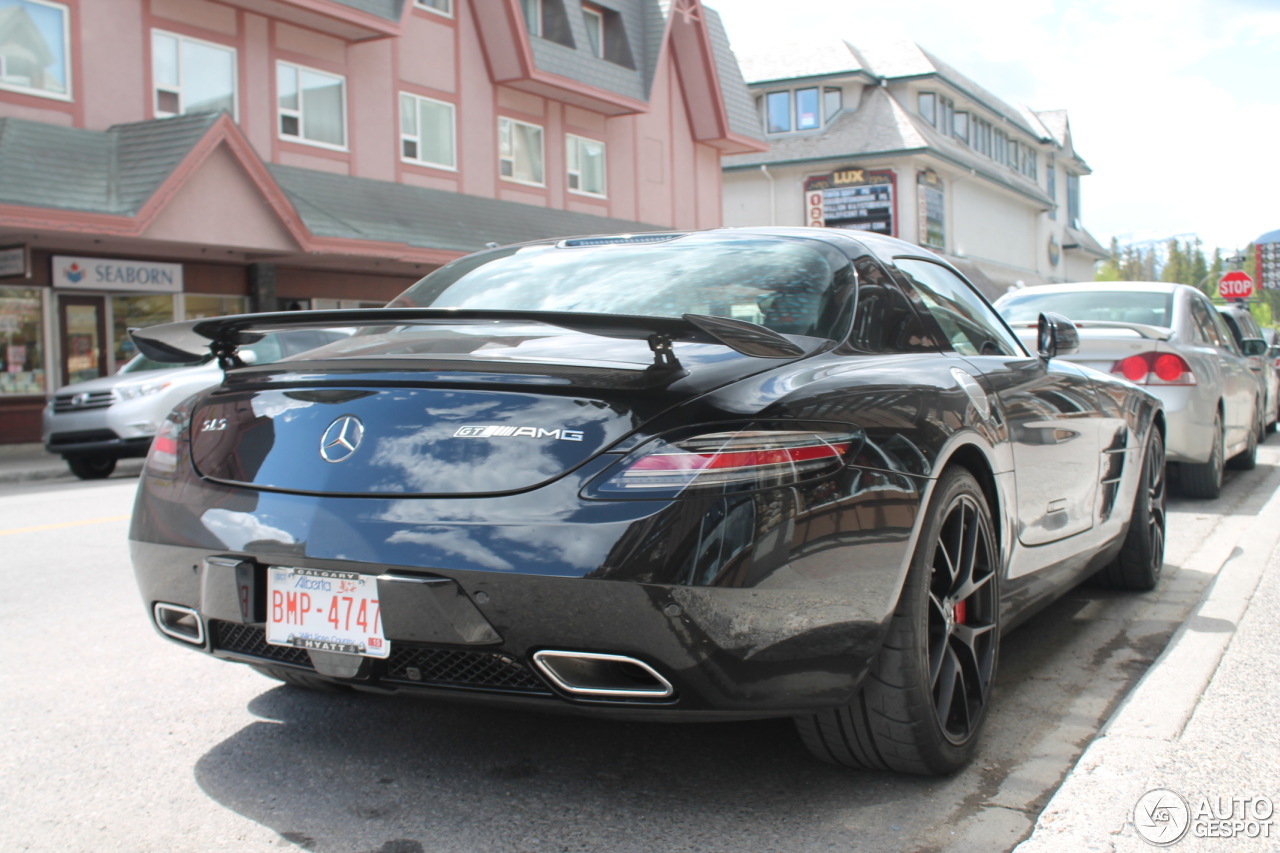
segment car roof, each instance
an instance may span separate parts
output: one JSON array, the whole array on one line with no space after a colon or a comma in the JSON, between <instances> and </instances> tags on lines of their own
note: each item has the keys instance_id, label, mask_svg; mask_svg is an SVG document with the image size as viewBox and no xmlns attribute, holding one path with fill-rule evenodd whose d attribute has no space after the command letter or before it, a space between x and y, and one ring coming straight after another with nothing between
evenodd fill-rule
<instances>
[{"instance_id":1,"label":"car roof","mask_svg":"<svg viewBox=\"0 0 1280 853\"><path fill-rule=\"evenodd\" d=\"M1177 283L1126 281L1092 281L1082 282L1036 285L1013 291L1007 295L1011 296L1034 292L1111 292L1119 290L1137 292L1172 293L1181 288L1189 286Z\"/></svg>"}]
</instances>

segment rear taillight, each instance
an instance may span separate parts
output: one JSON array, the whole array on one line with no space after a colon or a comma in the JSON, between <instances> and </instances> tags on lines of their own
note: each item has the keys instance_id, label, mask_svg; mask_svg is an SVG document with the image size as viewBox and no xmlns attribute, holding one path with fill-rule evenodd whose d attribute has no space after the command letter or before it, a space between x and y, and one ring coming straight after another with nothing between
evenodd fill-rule
<instances>
[{"instance_id":1,"label":"rear taillight","mask_svg":"<svg viewBox=\"0 0 1280 853\"><path fill-rule=\"evenodd\" d=\"M725 491L745 491L791 485L838 472L861 438L853 432L745 429L740 431L707 433L672 442L657 439L642 446L606 471L588 490L590 496L613 498L624 497L646 499Z\"/></svg>"},{"instance_id":2,"label":"rear taillight","mask_svg":"<svg viewBox=\"0 0 1280 853\"><path fill-rule=\"evenodd\" d=\"M1178 354L1166 352L1148 352L1116 361L1111 370L1111 374L1122 376L1138 385L1197 385L1195 376L1187 362Z\"/></svg>"},{"instance_id":3,"label":"rear taillight","mask_svg":"<svg viewBox=\"0 0 1280 853\"><path fill-rule=\"evenodd\" d=\"M152 443L146 464L147 470L152 473L163 474L172 474L177 468L179 450L184 429L185 417L180 421L174 420L172 415L163 421Z\"/></svg>"}]
</instances>

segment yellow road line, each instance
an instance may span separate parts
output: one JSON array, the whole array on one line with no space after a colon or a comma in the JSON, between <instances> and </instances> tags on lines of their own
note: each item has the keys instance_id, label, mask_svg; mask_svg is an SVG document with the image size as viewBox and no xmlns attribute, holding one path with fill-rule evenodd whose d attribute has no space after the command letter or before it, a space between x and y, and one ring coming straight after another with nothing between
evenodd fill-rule
<instances>
[{"instance_id":1,"label":"yellow road line","mask_svg":"<svg viewBox=\"0 0 1280 853\"><path fill-rule=\"evenodd\" d=\"M130 515L120 515L86 520L42 525L4 530L0 530L0 536L35 532L103 523L121 521L130 519Z\"/></svg>"}]
</instances>

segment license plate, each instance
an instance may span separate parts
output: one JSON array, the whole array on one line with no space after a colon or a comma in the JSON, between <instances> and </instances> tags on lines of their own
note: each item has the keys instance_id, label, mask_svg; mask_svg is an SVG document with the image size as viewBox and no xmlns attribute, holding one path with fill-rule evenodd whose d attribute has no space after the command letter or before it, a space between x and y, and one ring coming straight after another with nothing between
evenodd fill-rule
<instances>
[{"instance_id":1,"label":"license plate","mask_svg":"<svg viewBox=\"0 0 1280 853\"><path fill-rule=\"evenodd\" d=\"M376 577L359 573L285 567L268 568L268 615L266 638L268 644L380 658L389 655L389 643L383 635Z\"/></svg>"}]
</instances>

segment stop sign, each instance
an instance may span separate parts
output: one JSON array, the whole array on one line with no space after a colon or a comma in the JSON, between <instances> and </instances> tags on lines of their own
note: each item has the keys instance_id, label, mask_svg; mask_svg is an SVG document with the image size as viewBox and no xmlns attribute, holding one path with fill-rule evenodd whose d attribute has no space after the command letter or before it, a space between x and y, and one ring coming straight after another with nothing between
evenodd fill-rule
<instances>
[{"instance_id":1,"label":"stop sign","mask_svg":"<svg viewBox=\"0 0 1280 853\"><path fill-rule=\"evenodd\" d=\"M1223 275L1219 282L1218 288L1220 296L1226 299L1245 299L1252 295L1254 287L1251 277L1243 271L1232 271Z\"/></svg>"}]
</instances>

